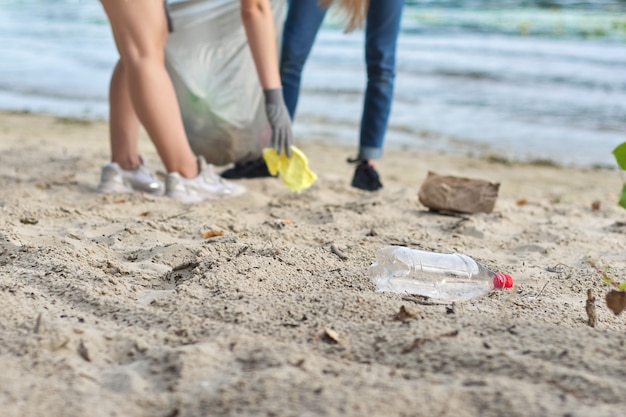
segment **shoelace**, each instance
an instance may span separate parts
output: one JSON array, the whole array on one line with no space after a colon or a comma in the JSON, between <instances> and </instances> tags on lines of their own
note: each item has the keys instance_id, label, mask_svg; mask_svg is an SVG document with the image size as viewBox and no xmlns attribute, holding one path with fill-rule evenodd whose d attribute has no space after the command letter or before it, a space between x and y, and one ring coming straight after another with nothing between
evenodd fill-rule
<instances>
[{"instance_id":1,"label":"shoelace","mask_svg":"<svg viewBox=\"0 0 626 417\"><path fill-rule=\"evenodd\" d=\"M215 173L211 165L205 167L205 169L202 173L203 178L207 182L213 184L217 184L221 185L225 188L230 188L229 183L226 182L225 179Z\"/></svg>"}]
</instances>

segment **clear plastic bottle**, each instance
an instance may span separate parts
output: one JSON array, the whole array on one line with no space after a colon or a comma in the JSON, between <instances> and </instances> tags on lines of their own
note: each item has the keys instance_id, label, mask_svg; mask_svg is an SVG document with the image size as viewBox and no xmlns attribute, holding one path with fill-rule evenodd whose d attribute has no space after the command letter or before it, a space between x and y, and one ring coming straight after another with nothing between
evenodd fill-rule
<instances>
[{"instance_id":1,"label":"clear plastic bottle","mask_svg":"<svg viewBox=\"0 0 626 417\"><path fill-rule=\"evenodd\" d=\"M399 293L416 294L436 299L449 301L466 300L482 296L497 288L510 288L513 284L511 276L503 273L495 273L468 256L456 253L437 253L397 246L388 246L380 249L376 256L376 260L370 267L371 276L379 291L389 291Z\"/></svg>"}]
</instances>

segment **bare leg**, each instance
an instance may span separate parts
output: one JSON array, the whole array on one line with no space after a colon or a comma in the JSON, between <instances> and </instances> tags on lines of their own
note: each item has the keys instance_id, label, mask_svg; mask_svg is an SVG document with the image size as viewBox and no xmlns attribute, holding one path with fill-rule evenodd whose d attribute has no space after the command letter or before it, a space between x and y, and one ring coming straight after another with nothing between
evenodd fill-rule
<instances>
[{"instance_id":1,"label":"bare leg","mask_svg":"<svg viewBox=\"0 0 626 417\"><path fill-rule=\"evenodd\" d=\"M111 80L109 91L109 120L110 134L111 156L112 162L116 162L121 168L128 170L132 169L139 165L140 159L138 148L138 138L140 123L132 104L128 88L128 84L123 64L120 59L115 68Z\"/></svg>"},{"instance_id":2,"label":"bare leg","mask_svg":"<svg viewBox=\"0 0 626 417\"><path fill-rule=\"evenodd\" d=\"M164 48L167 37L167 23L162 0L134 0L130 1L108 0L101 0L110 22L117 47L120 54L120 61L111 80L111 138L112 154L115 161L124 165L134 163L133 158L138 157L137 144L138 120L141 122L155 146L168 172L177 172L188 178L195 177L198 173L197 163L186 137L174 89L164 64ZM130 102L135 112L130 111Z\"/></svg>"}]
</instances>

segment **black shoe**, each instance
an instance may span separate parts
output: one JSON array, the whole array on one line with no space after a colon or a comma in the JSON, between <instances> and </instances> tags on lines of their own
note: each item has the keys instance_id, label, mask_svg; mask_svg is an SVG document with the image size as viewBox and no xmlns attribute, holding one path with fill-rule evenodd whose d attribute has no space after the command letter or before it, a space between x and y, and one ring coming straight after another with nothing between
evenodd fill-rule
<instances>
[{"instance_id":1,"label":"black shoe","mask_svg":"<svg viewBox=\"0 0 626 417\"><path fill-rule=\"evenodd\" d=\"M260 178L267 177L272 177L263 158L262 157L257 159L246 162L239 163L235 163L234 167L226 170L221 173L220 176L226 179Z\"/></svg>"},{"instance_id":2,"label":"black shoe","mask_svg":"<svg viewBox=\"0 0 626 417\"><path fill-rule=\"evenodd\" d=\"M364 190L373 192L378 190L383 187L378 174L374 167L370 165L367 161L358 161L358 164L355 170L354 176L351 185L356 188Z\"/></svg>"}]
</instances>

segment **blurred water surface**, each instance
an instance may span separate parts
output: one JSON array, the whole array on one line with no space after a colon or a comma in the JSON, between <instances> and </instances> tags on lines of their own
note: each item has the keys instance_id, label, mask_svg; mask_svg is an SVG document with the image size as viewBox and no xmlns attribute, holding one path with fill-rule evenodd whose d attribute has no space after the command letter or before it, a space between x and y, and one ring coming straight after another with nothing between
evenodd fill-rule
<instances>
[{"instance_id":1,"label":"blurred water surface","mask_svg":"<svg viewBox=\"0 0 626 417\"><path fill-rule=\"evenodd\" d=\"M515 159L550 159L563 164L614 165L611 149L626 139L626 1L409 1L405 10L399 44L396 93L386 144L463 153L493 152ZM94 0L0 0L0 108L95 118L107 118L107 91L111 69L117 57L106 18L99 3ZM340 17L330 16L318 39L304 73L302 94L295 125L299 140L314 136L356 145L365 79L363 60L363 32L343 34Z\"/></svg>"}]
</instances>

